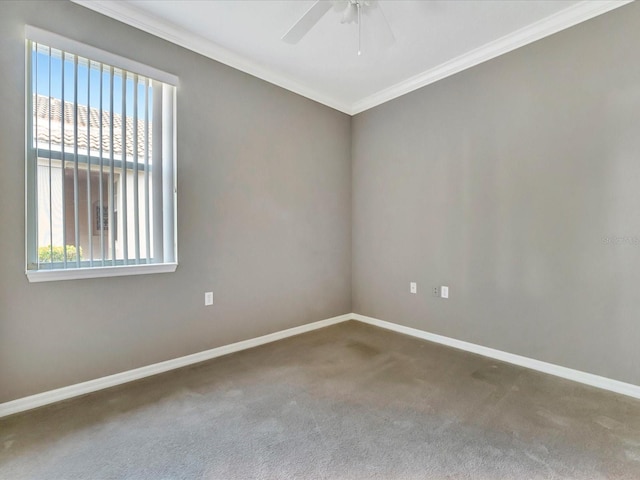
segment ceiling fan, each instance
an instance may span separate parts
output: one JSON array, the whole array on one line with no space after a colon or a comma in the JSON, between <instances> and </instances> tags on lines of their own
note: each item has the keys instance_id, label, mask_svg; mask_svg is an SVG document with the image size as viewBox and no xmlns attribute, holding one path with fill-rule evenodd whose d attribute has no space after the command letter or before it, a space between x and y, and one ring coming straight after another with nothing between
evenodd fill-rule
<instances>
[{"instance_id":1,"label":"ceiling fan","mask_svg":"<svg viewBox=\"0 0 640 480\"><path fill-rule=\"evenodd\" d=\"M320 20L325 14L331 10L338 13L342 13L341 23L345 24L356 23L358 27L358 55L362 54L362 31L363 15L369 18L365 21L371 28L372 34L384 45L388 45L394 42L395 38L387 20L377 0L317 0L287 32L283 35L282 40L291 44L297 44Z\"/></svg>"}]
</instances>

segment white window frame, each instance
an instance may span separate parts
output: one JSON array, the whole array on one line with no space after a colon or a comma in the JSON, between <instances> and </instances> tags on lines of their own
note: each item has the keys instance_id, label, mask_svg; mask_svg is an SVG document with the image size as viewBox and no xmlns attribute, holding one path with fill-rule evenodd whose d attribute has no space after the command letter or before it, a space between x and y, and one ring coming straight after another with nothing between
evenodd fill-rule
<instances>
[{"instance_id":1,"label":"white window frame","mask_svg":"<svg viewBox=\"0 0 640 480\"><path fill-rule=\"evenodd\" d=\"M26 134L25 171L25 272L29 282L39 282L175 272L178 264L177 237L177 152L176 93L179 77L143 64L32 26L26 25L25 36L27 46L34 42L96 61L120 69L138 74L174 87L169 96L164 91L164 98L168 107L162 115L164 122L172 121L172 135L163 135L162 144L163 155L170 156L170 162L162 161L163 230L158 232L163 238L163 262L144 264L119 264L107 266L87 266L79 268L44 269L33 269L34 260L37 264L38 249L37 228L37 190L36 179L37 159L36 150L32 144L33 95L31 81L31 48L26 48L26 106L25 130Z\"/></svg>"}]
</instances>

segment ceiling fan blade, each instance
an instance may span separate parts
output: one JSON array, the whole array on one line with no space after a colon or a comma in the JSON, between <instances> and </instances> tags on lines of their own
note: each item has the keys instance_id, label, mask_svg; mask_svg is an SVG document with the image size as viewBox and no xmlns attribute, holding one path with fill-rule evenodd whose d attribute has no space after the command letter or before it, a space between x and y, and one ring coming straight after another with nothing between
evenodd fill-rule
<instances>
[{"instance_id":1,"label":"ceiling fan blade","mask_svg":"<svg viewBox=\"0 0 640 480\"><path fill-rule=\"evenodd\" d=\"M392 30L379 2L371 2L371 7L362 10L366 17L362 20L363 24L362 27L366 37L369 37L376 48L385 48L395 43L395 37Z\"/></svg>"},{"instance_id":2,"label":"ceiling fan blade","mask_svg":"<svg viewBox=\"0 0 640 480\"><path fill-rule=\"evenodd\" d=\"M283 35L282 40L288 43L293 44L298 43L325 14L331 9L332 5L331 1L317 0L303 16L290 28L288 32Z\"/></svg>"}]
</instances>

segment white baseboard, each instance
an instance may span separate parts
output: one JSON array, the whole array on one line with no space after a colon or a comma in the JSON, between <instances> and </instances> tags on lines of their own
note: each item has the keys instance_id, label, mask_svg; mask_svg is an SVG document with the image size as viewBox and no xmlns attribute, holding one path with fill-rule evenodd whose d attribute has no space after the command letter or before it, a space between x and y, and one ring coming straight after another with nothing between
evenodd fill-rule
<instances>
[{"instance_id":1,"label":"white baseboard","mask_svg":"<svg viewBox=\"0 0 640 480\"><path fill-rule=\"evenodd\" d=\"M352 314L351 318L358 321L408 335L499 360L584 384L621 394L640 399L640 386L619 381L549 363L510 353L428 332L357 314Z\"/></svg>"},{"instance_id":2,"label":"white baseboard","mask_svg":"<svg viewBox=\"0 0 640 480\"><path fill-rule=\"evenodd\" d=\"M617 393L640 399L640 386L635 385L525 357L401 325L358 314L352 313L323 320L193 354L104 377L41 393L0 404L0 418L78 396L90 393L204 361L286 338L350 320L354 320L386 329L484 356L567 379Z\"/></svg>"},{"instance_id":3,"label":"white baseboard","mask_svg":"<svg viewBox=\"0 0 640 480\"><path fill-rule=\"evenodd\" d=\"M314 330L352 319L351 313L335 317L292 328L251 339L238 342L170 360L84 382L21 398L0 404L0 418L6 416L46 405L129 382L222 356Z\"/></svg>"}]
</instances>

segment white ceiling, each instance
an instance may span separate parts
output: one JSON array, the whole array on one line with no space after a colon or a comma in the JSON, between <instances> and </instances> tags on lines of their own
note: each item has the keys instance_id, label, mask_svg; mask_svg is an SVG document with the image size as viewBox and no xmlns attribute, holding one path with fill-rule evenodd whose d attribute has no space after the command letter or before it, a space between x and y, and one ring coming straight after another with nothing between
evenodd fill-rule
<instances>
[{"instance_id":1,"label":"white ceiling","mask_svg":"<svg viewBox=\"0 0 640 480\"><path fill-rule=\"evenodd\" d=\"M363 15L363 55L357 56L357 24L340 24L340 13L330 10L297 45L290 45L279 39L315 2L310 0L73 0L78 3L273 83L349 114L355 114L423 86L625 4L628 0L518 0L413 0L380 0L379 4L397 40L387 48L368 41L367 22L370 17Z\"/></svg>"}]
</instances>

